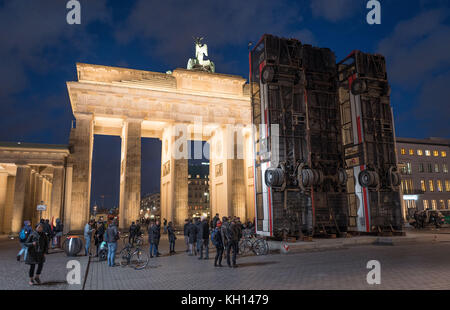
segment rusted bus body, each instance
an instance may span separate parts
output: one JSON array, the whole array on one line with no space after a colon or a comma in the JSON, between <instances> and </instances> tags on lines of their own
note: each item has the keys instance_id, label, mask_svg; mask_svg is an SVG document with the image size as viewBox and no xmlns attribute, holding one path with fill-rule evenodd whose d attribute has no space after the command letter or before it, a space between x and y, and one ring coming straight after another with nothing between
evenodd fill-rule
<instances>
[{"instance_id":1,"label":"rusted bus body","mask_svg":"<svg viewBox=\"0 0 450 310\"><path fill-rule=\"evenodd\" d=\"M401 230L402 225L401 208L399 190L400 179L397 169L397 160L395 150L395 133L392 110L390 103L390 90L387 78L385 60L383 56L368 54L358 51L354 51L338 64L339 95L344 153L348 177L347 187L349 211L349 230L365 232L377 232L383 229L392 229Z\"/></svg>"},{"instance_id":2,"label":"rusted bus body","mask_svg":"<svg viewBox=\"0 0 450 310\"><path fill-rule=\"evenodd\" d=\"M255 171L255 200L257 233L272 237L278 237L284 234L297 236L324 231L328 233L337 233L347 231L347 205L346 184L341 136L339 105L337 96L336 65L334 54L328 49L312 47L294 39L284 39L265 34L250 53L250 79L252 102L252 119L256 129L254 133Z\"/></svg>"}]
</instances>

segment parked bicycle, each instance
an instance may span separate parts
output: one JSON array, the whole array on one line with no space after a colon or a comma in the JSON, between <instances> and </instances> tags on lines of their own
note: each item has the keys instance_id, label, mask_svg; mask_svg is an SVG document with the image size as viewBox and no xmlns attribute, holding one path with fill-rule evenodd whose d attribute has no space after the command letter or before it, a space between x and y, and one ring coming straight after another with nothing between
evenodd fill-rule
<instances>
[{"instance_id":1,"label":"parked bicycle","mask_svg":"<svg viewBox=\"0 0 450 310\"><path fill-rule=\"evenodd\" d=\"M240 240L239 245L239 254L242 255L248 254L251 250L255 255L267 255L269 252L269 246L266 240L262 238L257 236L254 232L248 230L244 230L243 233L243 238Z\"/></svg>"},{"instance_id":2,"label":"parked bicycle","mask_svg":"<svg viewBox=\"0 0 450 310\"><path fill-rule=\"evenodd\" d=\"M119 254L120 264L122 267L129 266L135 269L135 270L139 270L144 269L148 265L149 259L148 253L142 249L143 242L143 238L139 238L136 242L136 247L134 247L130 244L128 244L123 248Z\"/></svg>"}]
</instances>

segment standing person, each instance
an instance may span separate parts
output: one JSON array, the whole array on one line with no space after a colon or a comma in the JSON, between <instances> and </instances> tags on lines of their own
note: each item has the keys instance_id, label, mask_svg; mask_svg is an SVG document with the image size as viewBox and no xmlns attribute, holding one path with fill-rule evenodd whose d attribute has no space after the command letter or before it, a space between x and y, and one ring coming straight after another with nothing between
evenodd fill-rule
<instances>
[{"instance_id":1,"label":"standing person","mask_svg":"<svg viewBox=\"0 0 450 310\"><path fill-rule=\"evenodd\" d=\"M129 236L128 240L132 247L134 244L136 235L136 231L137 227L134 221L133 221L129 228Z\"/></svg>"},{"instance_id":2,"label":"standing person","mask_svg":"<svg viewBox=\"0 0 450 310\"><path fill-rule=\"evenodd\" d=\"M105 227L102 221L100 219L95 230L94 239L96 247L96 257L98 257L99 248L100 248L102 242L104 241Z\"/></svg>"},{"instance_id":3,"label":"standing person","mask_svg":"<svg viewBox=\"0 0 450 310\"><path fill-rule=\"evenodd\" d=\"M203 248L205 248L205 255L204 259L209 259L209 233L210 235L209 227L207 219L203 215L201 223L201 235L200 235L202 239L200 242L200 255L199 259L203 259Z\"/></svg>"},{"instance_id":4,"label":"standing person","mask_svg":"<svg viewBox=\"0 0 450 310\"><path fill-rule=\"evenodd\" d=\"M150 251L150 257L156 256L155 257L161 256L160 255L160 253L158 251L158 247L160 239L160 222L157 220L153 226L152 224L151 231L151 235L149 231ZM151 236L151 240L150 238ZM153 255L152 253L153 251Z\"/></svg>"},{"instance_id":5,"label":"standing person","mask_svg":"<svg viewBox=\"0 0 450 310\"><path fill-rule=\"evenodd\" d=\"M227 250L229 243L229 241L227 237L227 232L229 224L227 217L224 216L222 219L222 223L220 231L224 248L223 255L226 256Z\"/></svg>"},{"instance_id":6,"label":"standing person","mask_svg":"<svg viewBox=\"0 0 450 310\"><path fill-rule=\"evenodd\" d=\"M216 248L216 255L214 261L214 266L217 267L222 267L222 263L221 265L223 255L224 247L221 231L222 221L218 220L214 229L211 234L211 240L213 244Z\"/></svg>"},{"instance_id":7,"label":"standing person","mask_svg":"<svg viewBox=\"0 0 450 310\"><path fill-rule=\"evenodd\" d=\"M107 256L108 266L113 267L115 266L115 258L117 247L117 241L120 238L119 233L117 226L117 220L113 220L106 230L106 235L105 233L106 240L108 247L108 254Z\"/></svg>"},{"instance_id":8,"label":"standing person","mask_svg":"<svg viewBox=\"0 0 450 310\"><path fill-rule=\"evenodd\" d=\"M56 225L54 231L56 239L56 247L60 248L61 246L61 238L63 234L63 225L60 219L58 217L56 220Z\"/></svg>"},{"instance_id":9,"label":"standing person","mask_svg":"<svg viewBox=\"0 0 450 310\"><path fill-rule=\"evenodd\" d=\"M164 229L164 234L168 233L167 232L167 221L164 217L163 223Z\"/></svg>"},{"instance_id":10,"label":"standing person","mask_svg":"<svg viewBox=\"0 0 450 310\"><path fill-rule=\"evenodd\" d=\"M196 245L197 253L200 253L202 241L203 241L202 237L203 233L203 227L201 222L199 218L197 218L195 219L195 223L197 234Z\"/></svg>"},{"instance_id":11,"label":"standing person","mask_svg":"<svg viewBox=\"0 0 450 310\"><path fill-rule=\"evenodd\" d=\"M212 220L212 225L211 225L212 227L210 228L214 229L216 228L218 220L219 222L220 220L219 213L216 213L216 214Z\"/></svg>"},{"instance_id":12,"label":"standing person","mask_svg":"<svg viewBox=\"0 0 450 310\"><path fill-rule=\"evenodd\" d=\"M186 252L189 252L189 223L190 223L188 219L185 219L185 223L183 228L184 234L184 239L186 247Z\"/></svg>"},{"instance_id":13,"label":"standing person","mask_svg":"<svg viewBox=\"0 0 450 310\"><path fill-rule=\"evenodd\" d=\"M51 225L49 223L49 219L46 219L44 222L44 233L47 239L47 242L50 243L50 241L52 238L52 232ZM47 247L46 250L46 254L50 254L47 252L49 251L49 247Z\"/></svg>"},{"instance_id":14,"label":"standing person","mask_svg":"<svg viewBox=\"0 0 450 310\"><path fill-rule=\"evenodd\" d=\"M21 246L21 250L18 252L17 257L17 261L20 261L20 258L23 253L24 255L24 260L28 259L27 258L28 247L25 244L28 239L28 238L32 232L31 223L31 222L27 220L25 221L24 222L24 226L22 229L19 234L19 241Z\"/></svg>"},{"instance_id":15,"label":"standing person","mask_svg":"<svg viewBox=\"0 0 450 310\"><path fill-rule=\"evenodd\" d=\"M92 236L94 221L92 218L85 226L84 229L85 248L85 256L88 256L89 254L89 250Z\"/></svg>"},{"instance_id":16,"label":"standing person","mask_svg":"<svg viewBox=\"0 0 450 310\"><path fill-rule=\"evenodd\" d=\"M195 243L197 239L197 229L194 223L190 220L189 227L188 226L189 245L189 256L197 255L195 244Z\"/></svg>"},{"instance_id":17,"label":"standing person","mask_svg":"<svg viewBox=\"0 0 450 310\"><path fill-rule=\"evenodd\" d=\"M169 222L168 225L167 230L168 234L169 246L169 254L175 254L175 240L177 239L175 233L172 222Z\"/></svg>"},{"instance_id":18,"label":"standing person","mask_svg":"<svg viewBox=\"0 0 450 310\"><path fill-rule=\"evenodd\" d=\"M227 255L227 265L234 268L237 267L236 260L236 256L238 251L239 237L241 233L241 229L239 225L236 221L237 220L233 219L226 232L228 240ZM231 266L230 257L231 252L230 254L231 249L233 253L232 256L232 264Z\"/></svg>"},{"instance_id":19,"label":"standing person","mask_svg":"<svg viewBox=\"0 0 450 310\"><path fill-rule=\"evenodd\" d=\"M35 231L32 231L24 245L28 248L28 254L26 260L26 264L30 265L29 274L29 284L32 285L41 283L40 279L40 275L42 271L45 260L45 254L47 250L48 246L48 240L44 232L45 224L39 223L37 226ZM36 275L34 275L36 263L38 266L36 271Z\"/></svg>"}]
</instances>

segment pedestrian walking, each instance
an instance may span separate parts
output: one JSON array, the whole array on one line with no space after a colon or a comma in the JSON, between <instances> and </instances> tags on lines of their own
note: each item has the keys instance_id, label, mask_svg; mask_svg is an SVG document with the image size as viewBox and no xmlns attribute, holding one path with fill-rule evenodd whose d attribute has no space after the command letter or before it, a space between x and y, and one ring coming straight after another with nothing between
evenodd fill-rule
<instances>
[{"instance_id":1,"label":"pedestrian walking","mask_svg":"<svg viewBox=\"0 0 450 310\"><path fill-rule=\"evenodd\" d=\"M167 230L168 234L169 246L169 253L170 255L175 254L175 240L177 239L175 233L174 228L172 222L169 222L168 225Z\"/></svg>"},{"instance_id":2,"label":"pedestrian walking","mask_svg":"<svg viewBox=\"0 0 450 310\"><path fill-rule=\"evenodd\" d=\"M27 220L25 222L24 220L24 225L19 234L19 241L21 246L21 250L18 252L17 257L17 261L20 261L21 255L24 254L24 260L26 260L27 256L28 248L25 244L25 243L28 239L29 235L32 233L31 222Z\"/></svg>"},{"instance_id":3,"label":"pedestrian walking","mask_svg":"<svg viewBox=\"0 0 450 310\"><path fill-rule=\"evenodd\" d=\"M216 247L216 255L214 259L214 266L217 267L223 267L221 263L222 261L223 253L224 249L224 245L221 233L221 229L222 223L219 219L216 223L216 227L214 229L211 233L211 240L212 244Z\"/></svg>"},{"instance_id":4,"label":"pedestrian walking","mask_svg":"<svg viewBox=\"0 0 450 310\"><path fill-rule=\"evenodd\" d=\"M201 236L200 247L200 255L199 259L203 259L203 250L205 247L205 255L204 259L209 259L209 236L210 234L208 222L205 216L202 216L200 225L201 229L201 233L200 238Z\"/></svg>"},{"instance_id":5,"label":"pedestrian walking","mask_svg":"<svg viewBox=\"0 0 450 310\"><path fill-rule=\"evenodd\" d=\"M189 256L197 255L197 253L195 245L197 238L197 229L194 223L191 222L193 221L190 221L188 229L189 245Z\"/></svg>"},{"instance_id":6,"label":"pedestrian walking","mask_svg":"<svg viewBox=\"0 0 450 310\"><path fill-rule=\"evenodd\" d=\"M87 256L89 255L89 251L92 235L94 222L96 222L92 219L85 225L84 230L85 248L85 256Z\"/></svg>"},{"instance_id":7,"label":"pedestrian walking","mask_svg":"<svg viewBox=\"0 0 450 310\"><path fill-rule=\"evenodd\" d=\"M211 227L212 230L216 228L218 220L219 222L220 220L219 213L216 213L216 214L212 220Z\"/></svg>"},{"instance_id":8,"label":"pedestrian walking","mask_svg":"<svg viewBox=\"0 0 450 310\"><path fill-rule=\"evenodd\" d=\"M36 228L36 230L31 232L27 240L24 244L28 249L28 253L25 262L26 264L30 265L29 274L29 284L32 285L37 284L41 284L40 277L43 267L45 260L45 254L47 250L48 246L48 240L46 236L44 231L45 225L44 223L39 223ZM37 265L36 275L35 273L36 265Z\"/></svg>"},{"instance_id":9,"label":"pedestrian walking","mask_svg":"<svg viewBox=\"0 0 450 310\"><path fill-rule=\"evenodd\" d=\"M186 245L186 252L189 252L189 227L190 221L187 219L185 219L185 223L183 229L185 245Z\"/></svg>"},{"instance_id":10,"label":"pedestrian walking","mask_svg":"<svg viewBox=\"0 0 450 310\"><path fill-rule=\"evenodd\" d=\"M105 236L108 248L108 254L107 256L108 266L113 267L115 266L115 258L117 247L117 241L120 237L119 232L117 226L117 220L113 220L106 230L106 232Z\"/></svg>"}]
</instances>

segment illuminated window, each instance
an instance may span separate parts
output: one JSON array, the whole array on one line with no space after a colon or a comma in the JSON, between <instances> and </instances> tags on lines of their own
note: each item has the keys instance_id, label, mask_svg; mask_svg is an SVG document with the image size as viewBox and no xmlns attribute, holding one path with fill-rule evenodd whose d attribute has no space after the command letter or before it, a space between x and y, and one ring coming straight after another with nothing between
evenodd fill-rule
<instances>
[{"instance_id":1,"label":"illuminated window","mask_svg":"<svg viewBox=\"0 0 450 310\"><path fill-rule=\"evenodd\" d=\"M440 200L439 203L439 208L441 209L445 209L445 204L444 200Z\"/></svg>"},{"instance_id":2,"label":"illuminated window","mask_svg":"<svg viewBox=\"0 0 450 310\"><path fill-rule=\"evenodd\" d=\"M401 155L405 155L406 153L406 152L405 148L401 148Z\"/></svg>"},{"instance_id":3,"label":"illuminated window","mask_svg":"<svg viewBox=\"0 0 450 310\"><path fill-rule=\"evenodd\" d=\"M430 150L425 150L425 155L427 156L431 156L431 154Z\"/></svg>"},{"instance_id":4,"label":"illuminated window","mask_svg":"<svg viewBox=\"0 0 450 310\"><path fill-rule=\"evenodd\" d=\"M424 155L423 154L423 151L420 149L417 150L417 155L420 156Z\"/></svg>"},{"instance_id":5,"label":"illuminated window","mask_svg":"<svg viewBox=\"0 0 450 310\"><path fill-rule=\"evenodd\" d=\"M437 164L435 164L435 169L434 169L436 173L439 173L439 165Z\"/></svg>"},{"instance_id":6,"label":"illuminated window","mask_svg":"<svg viewBox=\"0 0 450 310\"><path fill-rule=\"evenodd\" d=\"M435 210L437 209L437 205L436 200L433 199L432 202L432 209Z\"/></svg>"},{"instance_id":7,"label":"illuminated window","mask_svg":"<svg viewBox=\"0 0 450 310\"><path fill-rule=\"evenodd\" d=\"M413 149L409 149L409 155L414 155L414 150Z\"/></svg>"},{"instance_id":8,"label":"illuminated window","mask_svg":"<svg viewBox=\"0 0 450 310\"><path fill-rule=\"evenodd\" d=\"M446 157L447 155L446 151L441 151L441 155L442 157Z\"/></svg>"},{"instance_id":9,"label":"illuminated window","mask_svg":"<svg viewBox=\"0 0 450 310\"><path fill-rule=\"evenodd\" d=\"M439 155L439 151L435 150L433 152L433 156L438 157Z\"/></svg>"},{"instance_id":10,"label":"illuminated window","mask_svg":"<svg viewBox=\"0 0 450 310\"><path fill-rule=\"evenodd\" d=\"M447 164L443 164L443 169L441 170L445 173L448 173L448 169Z\"/></svg>"},{"instance_id":11,"label":"illuminated window","mask_svg":"<svg viewBox=\"0 0 450 310\"><path fill-rule=\"evenodd\" d=\"M450 192L450 181L449 180L445 180L445 186L446 192Z\"/></svg>"},{"instance_id":12,"label":"illuminated window","mask_svg":"<svg viewBox=\"0 0 450 310\"><path fill-rule=\"evenodd\" d=\"M430 192L434 192L434 184L433 180L429 180L429 190Z\"/></svg>"},{"instance_id":13,"label":"illuminated window","mask_svg":"<svg viewBox=\"0 0 450 310\"><path fill-rule=\"evenodd\" d=\"M438 192L442 192L442 181L440 180L438 180L436 181L437 187Z\"/></svg>"},{"instance_id":14,"label":"illuminated window","mask_svg":"<svg viewBox=\"0 0 450 310\"><path fill-rule=\"evenodd\" d=\"M428 209L429 207L428 200L423 200L423 204L424 210Z\"/></svg>"},{"instance_id":15,"label":"illuminated window","mask_svg":"<svg viewBox=\"0 0 450 310\"><path fill-rule=\"evenodd\" d=\"M422 180L420 181L421 185L421 190L424 192L426 192L426 187L425 180Z\"/></svg>"}]
</instances>

